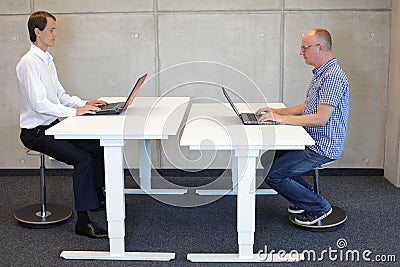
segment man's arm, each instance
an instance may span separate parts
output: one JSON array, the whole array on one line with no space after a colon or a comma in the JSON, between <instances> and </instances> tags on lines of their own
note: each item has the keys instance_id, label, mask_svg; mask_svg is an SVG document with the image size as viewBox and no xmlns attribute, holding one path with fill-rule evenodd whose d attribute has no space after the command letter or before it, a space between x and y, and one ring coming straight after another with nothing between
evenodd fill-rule
<instances>
[{"instance_id":1,"label":"man's arm","mask_svg":"<svg viewBox=\"0 0 400 267\"><path fill-rule=\"evenodd\" d=\"M257 115L261 115L259 114L271 112L275 114L284 115L301 115L304 109L304 103L296 106L294 106L287 108L278 108L280 109L265 107L259 109L254 113Z\"/></svg>"},{"instance_id":2,"label":"man's arm","mask_svg":"<svg viewBox=\"0 0 400 267\"><path fill-rule=\"evenodd\" d=\"M304 107L305 103L301 104L287 108L273 109L272 108L272 112L275 114L284 115L291 115L295 116L300 115L303 113Z\"/></svg>"},{"instance_id":3,"label":"man's arm","mask_svg":"<svg viewBox=\"0 0 400 267\"><path fill-rule=\"evenodd\" d=\"M304 104L290 108L284 109L275 109L277 110L272 109L268 112L264 113L259 119L260 121L273 120L278 122L281 124L294 125L308 127L324 126L330 118L333 112L335 107L325 104L319 104L318 108L318 112L314 114L300 115L303 113L297 113L300 106L304 106Z\"/></svg>"}]
</instances>

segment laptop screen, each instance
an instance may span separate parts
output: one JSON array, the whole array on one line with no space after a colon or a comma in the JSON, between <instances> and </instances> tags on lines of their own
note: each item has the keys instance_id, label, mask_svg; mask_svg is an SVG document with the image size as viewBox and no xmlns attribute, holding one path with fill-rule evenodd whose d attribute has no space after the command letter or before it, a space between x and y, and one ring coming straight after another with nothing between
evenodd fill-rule
<instances>
[{"instance_id":1,"label":"laptop screen","mask_svg":"<svg viewBox=\"0 0 400 267\"><path fill-rule=\"evenodd\" d=\"M233 103L226 90L224 87L221 87L226 98L235 112L238 116L240 115L237 109Z\"/></svg>"},{"instance_id":2,"label":"laptop screen","mask_svg":"<svg viewBox=\"0 0 400 267\"><path fill-rule=\"evenodd\" d=\"M125 111L132 102L140 88L144 82L147 76L147 74L144 75L138 79L130 94L125 103L121 111Z\"/></svg>"}]
</instances>

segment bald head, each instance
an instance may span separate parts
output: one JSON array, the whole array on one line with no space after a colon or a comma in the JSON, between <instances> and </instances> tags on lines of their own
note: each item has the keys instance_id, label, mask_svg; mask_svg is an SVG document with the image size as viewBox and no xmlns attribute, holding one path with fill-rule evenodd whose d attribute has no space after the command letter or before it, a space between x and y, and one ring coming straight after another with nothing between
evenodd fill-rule
<instances>
[{"instance_id":1,"label":"bald head","mask_svg":"<svg viewBox=\"0 0 400 267\"><path fill-rule=\"evenodd\" d=\"M331 50L332 42L330 33L324 29L314 29L305 33L302 38L302 44L300 50L300 54L304 59L306 64L316 67L319 67L333 58L332 52Z\"/></svg>"},{"instance_id":2,"label":"bald head","mask_svg":"<svg viewBox=\"0 0 400 267\"><path fill-rule=\"evenodd\" d=\"M316 29L315 29L308 31L305 35L313 36L318 43L323 43L326 51L329 52L331 51L332 47L332 39L330 34L327 30L319 28L318 28Z\"/></svg>"}]
</instances>

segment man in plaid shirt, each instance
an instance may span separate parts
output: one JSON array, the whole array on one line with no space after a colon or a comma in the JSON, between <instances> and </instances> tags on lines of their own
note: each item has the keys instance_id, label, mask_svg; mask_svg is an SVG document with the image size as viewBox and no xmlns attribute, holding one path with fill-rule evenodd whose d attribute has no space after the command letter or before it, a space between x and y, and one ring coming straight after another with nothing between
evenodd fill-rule
<instances>
[{"instance_id":1,"label":"man in plaid shirt","mask_svg":"<svg viewBox=\"0 0 400 267\"><path fill-rule=\"evenodd\" d=\"M316 145L307 146L305 150L295 151L281 151L277 152L266 178L268 184L292 204L288 209L289 213L298 214L294 219L298 224L311 225L327 217L332 211L331 206L327 200L314 192L312 186L307 183L300 175L323 164L340 158L343 150L346 134L349 111L349 88L347 76L339 65L337 59L333 57L331 49L332 41L330 33L324 29L314 29L309 31L303 36L300 52L304 59L306 64L313 66L313 78L308 88L305 102L296 106L281 109L261 108L255 113L260 115L259 121L273 120L283 124L303 126L314 140ZM268 166L267 160L268 156L266 152L261 158L264 168Z\"/></svg>"}]
</instances>

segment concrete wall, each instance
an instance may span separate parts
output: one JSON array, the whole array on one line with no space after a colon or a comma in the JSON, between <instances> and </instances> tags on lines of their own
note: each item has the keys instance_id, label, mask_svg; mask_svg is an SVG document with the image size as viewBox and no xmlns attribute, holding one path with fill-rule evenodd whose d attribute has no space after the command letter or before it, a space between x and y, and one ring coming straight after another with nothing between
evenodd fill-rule
<instances>
[{"instance_id":1,"label":"concrete wall","mask_svg":"<svg viewBox=\"0 0 400 267\"><path fill-rule=\"evenodd\" d=\"M348 75L351 87L351 110L348 137L342 159L335 163L335 167L350 168L383 168L385 163L385 140L386 111L388 93L392 0L336 0L332 1L302 0L211 0L195 1L173 0L118 0L114 1L98 0L1 0L0 5L0 41L2 56L0 70L0 127L1 145L0 168L30 168L38 166L37 159L26 156L18 137L18 91L15 74L15 65L30 46L26 25L30 13L37 10L46 10L56 15L57 19L58 36L55 47L49 50L55 58L60 80L68 92L89 99L105 96L123 96L127 94L137 77L143 73L153 74L164 71L157 79L152 79L140 93L141 96L167 95L186 95L196 98L198 102L212 101L206 98L223 99L218 87L202 84L195 84L173 89L175 85L183 81L206 81L232 84L247 101L254 102L262 100L273 102L283 102L290 106L304 101L305 91L312 76L311 67L305 65L299 53L302 34L311 28L326 27L333 35L333 51ZM165 142L154 142L153 159L156 167L168 168L177 165L195 169L176 153L177 138ZM225 167L228 154L218 153L210 168ZM196 157L196 153L182 147L181 151L187 158ZM136 142L131 142L126 153L136 153ZM395 79L391 80L392 88L398 87L399 81ZM137 165L135 161L127 163L133 167ZM53 162L53 166L63 166ZM179 65L186 62L191 64Z\"/></svg>"},{"instance_id":2,"label":"concrete wall","mask_svg":"<svg viewBox=\"0 0 400 267\"><path fill-rule=\"evenodd\" d=\"M385 171L385 177L395 185L399 187L400 185L400 114L399 110L400 92L400 33L398 27L400 25L400 0L394 0L392 8L392 25L390 59L390 74L388 96L387 109L386 139L384 169ZM394 25L398 26L394 27Z\"/></svg>"}]
</instances>

